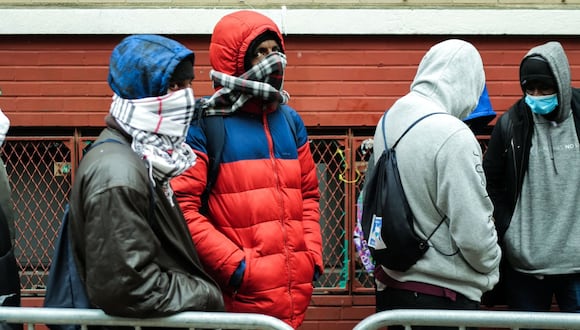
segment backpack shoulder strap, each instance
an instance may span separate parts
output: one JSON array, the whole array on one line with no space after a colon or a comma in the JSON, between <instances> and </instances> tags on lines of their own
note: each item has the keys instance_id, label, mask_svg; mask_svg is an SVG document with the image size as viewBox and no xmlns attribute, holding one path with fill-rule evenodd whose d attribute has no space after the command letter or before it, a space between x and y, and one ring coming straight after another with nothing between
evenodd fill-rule
<instances>
[{"instance_id":1,"label":"backpack shoulder strap","mask_svg":"<svg viewBox=\"0 0 580 330\"><path fill-rule=\"evenodd\" d=\"M202 213L207 213L209 195L217 178L220 164L222 159L223 149L225 142L225 129L223 116L219 115L202 117L201 125L206 137L206 144L208 159L208 169L206 186L201 197L202 204L201 209Z\"/></svg>"},{"instance_id":2,"label":"backpack shoulder strap","mask_svg":"<svg viewBox=\"0 0 580 330\"><path fill-rule=\"evenodd\" d=\"M290 113L289 107L286 105L281 105L280 109L289 125L295 140L295 141L298 146L297 131L296 124Z\"/></svg>"},{"instance_id":3,"label":"backpack shoulder strap","mask_svg":"<svg viewBox=\"0 0 580 330\"><path fill-rule=\"evenodd\" d=\"M430 116L437 114L449 114L445 112L436 112L434 113L430 113L423 116L418 119L409 126L397 140L390 149L394 149L397 146L399 142L417 123ZM385 130L383 126L383 134L385 145L385 149L386 147L386 141Z\"/></svg>"}]
</instances>

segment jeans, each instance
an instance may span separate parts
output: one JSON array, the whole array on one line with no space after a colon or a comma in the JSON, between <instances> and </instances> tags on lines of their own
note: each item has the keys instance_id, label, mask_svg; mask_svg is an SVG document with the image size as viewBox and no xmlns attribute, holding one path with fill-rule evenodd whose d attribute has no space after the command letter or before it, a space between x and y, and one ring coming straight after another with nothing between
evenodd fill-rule
<instances>
[{"instance_id":1,"label":"jeans","mask_svg":"<svg viewBox=\"0 0 580 330\"><path fill-rule=\"evenodd\" d=\"M435 309L458 310L478 310L480 306L479 302L471 300L458 293L455 301L445 297L433 296L411 291L391 288L387 287L385 290L376 292L376 308L377 312L396 309ZM457 330L457 327L414 326L413 325L412 330L427 330L431 329L444 330ZM405 329L401 326L389 326L389 330L398 329Z\"/></svg>"},{"instance_id":2,"label":"jeans","mask_svg":"<svg viewBox=\"0 0 580 330\"><path fill-rule=\"evenodd\" d=\"M505 277L507 294L507 302L510 309L518 311L530 311L535 312L550 311L554 296L561 312L571 312L575 313L580 312L580 308L578 303L580 299L580 274L552 275L546 275L541 279L535 276L519 272L514 270L510 267L506 267Z\"/></svg>"}]
</instances>

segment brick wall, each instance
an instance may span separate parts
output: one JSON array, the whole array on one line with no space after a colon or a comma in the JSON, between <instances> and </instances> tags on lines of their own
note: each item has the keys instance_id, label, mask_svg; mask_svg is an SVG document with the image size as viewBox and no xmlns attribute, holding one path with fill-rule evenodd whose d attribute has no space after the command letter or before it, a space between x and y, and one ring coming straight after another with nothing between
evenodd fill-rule
<instances>
[{"instance_id":1,"label":"brick wall","mask_svg":"<svg viewBox=\"0 0 580 330\"><path fill-rule=\"evenodd\" d=\"M375 312L374 301L374 295L354 295L347 296L338 295L336 296L314 296L311 304L307 312L305 320L299 330L350 330L363 319L371 315Z\"/></svg>"}]
</instances>

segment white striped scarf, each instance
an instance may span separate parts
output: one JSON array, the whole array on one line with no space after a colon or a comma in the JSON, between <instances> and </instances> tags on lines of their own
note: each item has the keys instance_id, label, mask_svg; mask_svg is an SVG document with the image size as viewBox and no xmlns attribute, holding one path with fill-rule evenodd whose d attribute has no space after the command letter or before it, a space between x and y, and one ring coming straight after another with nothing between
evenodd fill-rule
<instances>
[{"instance_id":1,"label":"white striped scarf","mask_svg":"<svg viewBox=\"0 0 580 330\"><path fill-rule=\"evenodd\" d=\"M121 98L117 95L113 95L113 101L109 112L116 120L122 129L133 137L131 148L148 163L152 176L164 182L180 174L195 164L196 156L192 150L185 142L185 137L194 113L194 97L192 88L186 88L162 96L131 100Z\"/></svg>"}]
</instances>

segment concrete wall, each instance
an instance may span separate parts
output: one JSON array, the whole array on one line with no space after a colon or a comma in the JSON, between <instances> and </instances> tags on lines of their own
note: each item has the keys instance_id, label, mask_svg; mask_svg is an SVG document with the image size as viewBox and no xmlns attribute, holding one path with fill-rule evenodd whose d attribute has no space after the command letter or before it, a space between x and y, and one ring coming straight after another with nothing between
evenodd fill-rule
<instances>
[{"instance_id":1,"label":"concrete wall","mask_svg":"<svg viewBox=\"0 0 580 330\"><path fill-rule=\"evenodd\" d=\"M28 7L39 6L62 7L66 6L83 7L158 7L212 8L254 8L259 9L280 7L284 5L290 8L386 8L407 7L414 8L437 7L476 7L499 8L563 8L576 7L580 5L580 0L292 0L288 1L280 0L217 0L211 1L201 0L74 0L4 0L0 2L0 6L21 6Z\"/></svg>"}]
</instances>

